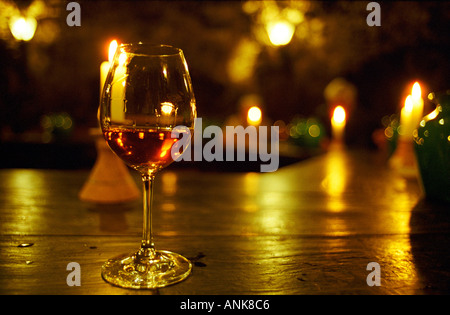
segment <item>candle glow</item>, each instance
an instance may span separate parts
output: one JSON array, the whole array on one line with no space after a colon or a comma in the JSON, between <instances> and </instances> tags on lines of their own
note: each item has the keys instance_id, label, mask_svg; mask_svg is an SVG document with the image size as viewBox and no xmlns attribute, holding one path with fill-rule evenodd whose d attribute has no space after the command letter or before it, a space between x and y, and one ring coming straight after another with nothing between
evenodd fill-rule
<instances>
[{"instance_id":1,"label":"candle glow","mask_svg":"<svg viewBox=\"0 0 450 315\"><path fill-rule=\"evenodd\" d=\"M424 103L421 94L421 88L419 82L414 82L412 89L411 94L407 96L404 103L404 106L401 110L400 127L399 134L408 140L412 140L412 136L414 131L419 125L420 121L422 120L423 110Z\"/></svg>"},{"instance_id":2,"label":"candle glow","mask_svg":"<svg viewBox=\"0 0 450 315\"><path fill-rule=\"evenodd\" d=\"M110 65L114 57L115 52L118 46L118 44L116 40L112 40L109 46L108 55L108 61L104 61L101 65L100 74L100 93L102 92L103 86L110 67Z\"/></svg>"},{"instance_id":3,"label":"candle glow","mask_svg":"<svg viewBox=\"0 0 450 315\"><path fill-rule=\"evenodd\" d=\"M412 99L416 102L420 102L422 100L421 95L421 88L419 83L417 82L415 82L412 88Z\"/></svg>"},{"instance_id":4,"label":"candle glow","mask_svg":"<svg viewBox=\"0 0 450 315\"><path fill-rule=\"evenodd\" d=\"M111 63L114 57L115 51L117 50L118 44L116 40L113 40L110 44L108 54L108 61Z\"/></svg>"},{"instance_id":5,"label":"candle glow","mask_svg":"<svg viewBox=\"0 0 450 315\"><path fill-rule=\"evenodd\" d=\"M346 123L346 114L345 109L341 106L339 105L334 109L331 121L332 129L332 135L335 140L341 141L343 137Z\"/></svg>"},{"instance_id":6,"label":"candle glow","mask_svg":"<svg viewBox=\"0 0 450 315\"><path fill-rule=\"evenodd\" d=\"M269 23L267 26L267 30L270 41L274 46L280 46L287 45L291 40L293 36L295 29L294 25L286 21L280 21L273 23Z\"/></svg>"},{"instance_id":7,"label":"candle glow","mask_svg":"<svg viewBox=\"0 0 450 315\"><path fill-rule=\"evenodd\" d=\"M261 123L262 117L262 112L260 108L256 106L252 106L248 111L247 116L247 120L249 124L254 125Z\"/></svg>"},{"instance_id":8,"label":"candle glow","mask_svg":"<svg viewBox=\"0 0 450 315\"><path fill-rule=\"evenodd\" d=\"M174 105L172 103L168 102L163 102L161 105L161 110L162 114L169 115L171 115L174 109Z\"/></svg>"},{"instance_id":9,"label":"candle glow","mask_svg":"<svg viewBox=\"0 0 450 315\"><path fill-rule=\"evenodd\" d=\"M15 17L11 18L9 25L12 34L16 40L30 41L34 36L36 30L37 24L37 22L35 18L31 17L23 17L19 16L21 17Z\"/></svg>"},{"instance_id":10,"label":"candle glow","mask_svg":"<svg viewBox=\"0 0 450 315\"><path fill-rule=\"evenodd\" d=\"M343 124L345 125L346 114L344 108L341 106L337 106L334 111L333 113L332 122L335 124Z\"/></svg>"},{"instance_id":11,"label":"candle glow","mask_svg":"<svg viewBox=\"0 0 450 315\"><path fill-rule=\"evenodd\" d=\"M111 101L111 119L117 121L122 121L124 118L124 114L123 99L125 88L125 74L126 70L124 66L126 61L126 54L119 55L119 62L114 75L114 82L111 86L111 93L110 97ZM111 40L108 51L108 61L104 61L101 65L100 72L100 95L103 91L103 88L110 68L113 62L114 58L116 52L118 47L118 42L115 40Z\"/></svg>"}]
</instances>

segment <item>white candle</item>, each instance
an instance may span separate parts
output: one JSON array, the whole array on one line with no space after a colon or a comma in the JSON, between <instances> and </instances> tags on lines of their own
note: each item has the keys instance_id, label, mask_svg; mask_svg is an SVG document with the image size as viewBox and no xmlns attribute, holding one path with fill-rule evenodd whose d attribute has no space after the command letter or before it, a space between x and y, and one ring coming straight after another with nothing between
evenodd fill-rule
<instances>
[{"instance_id":1,"label":"white candle","mask_svg":"<svg viewBox=\"0 0 450 315\"><path fill-rule=\"evenodd\" d=\"M110 66L111 63L118 45L116 40L114 40L110 43L109 48L108 61L106 61L102 62L100 69L100 93L102 93L104 82L105 84L106 79Z\"/></svg>"},{"instance_id":2,"label":"white candle","mask_svg":"<svg viewBox=\"0 0 450 315\"><path fill-rule=\"evenodd\" d=\"M412 95L411 93L413 105L413 113L414 125L415 123L414 129L416 129L421 120L423 116L423 110L424 104L423 100L421 96L421 90L419 82L415 82L412 89Z\"/></svg>"},{"instance_id":3,"label":"white candle","mask_svg":"<svg viewBox=\"0 0 450 315\"><path fill-rule=\"evenodd\" d=\"M125 81L125 76L126 70L124 66L125 61L124 59L125 55L121 55L119 58L119 63L115 71L114 76L114 81L111 87L111 120L117 122L124 121L124 111L123 104ZM118 44L116 40L114 40L110 43L109 48L108 61L104 61L101 65L100 72L100 95L103 91L103 87L115 54Z\"/></svg>"},{"instance_id":4,"label":"white candle","mask_svg":"<svg viewBox=\"0 0 450 315\"><path fill-rule=\"evenodd\" d=\"M421 95L421 89L419 83L415 82L412 89L412 94L406 97L404 106L401 111L400 123L401 127L400 134L403 138L412 141L413 133L418 126L423 115L423 108L424 104Z\"/></svg>"},{"instance_id":5,"label":"white candle","mask_svg":"<svg viewBox=\"0 0 450 315\"><path fill-rule=\"evenodd\" d=\"M119 61L114 73L114 80L111 87L111 120L117 122L122 122L125 120L124 103L124 98L126 78L126 69L125 65L126 59L125 61L126 55L122 53L119 57Z\"/></svg>"},{"instance_id":6,"label":"white candle","mask_svg":"<svg viewBox=\"0 0 450 315\"><path fill-rule=\"evenodd\" d=\"M413 116L413 107L412 96L408 95L405 100L404 105L401 110L401 114L400 121L401 130L399 132L400 136L401 136L408 139L412 137L414 123L412 122L414 121Z\"/></svg>"}]
</instances>

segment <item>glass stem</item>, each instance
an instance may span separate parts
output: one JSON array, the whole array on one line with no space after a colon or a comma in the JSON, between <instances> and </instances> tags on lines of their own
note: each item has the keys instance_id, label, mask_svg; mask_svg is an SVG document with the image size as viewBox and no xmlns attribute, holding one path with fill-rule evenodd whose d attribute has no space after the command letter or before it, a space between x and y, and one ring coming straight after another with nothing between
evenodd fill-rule
<instances>
[{"instance_id":1,"label":"glass stem","mask_svg":"<svg viewBox=\"0 0 450 315\"><path fill-rule=\"evenodd\" d=\"M143 235L142 237L141 248L138 254L142 257L153 259L155 256L155 249L153 241L152 228L152 214L153 192L153 187L155 175L149 175L145 174L142 175L143 189Z\"/></svg>"}]
</instances>

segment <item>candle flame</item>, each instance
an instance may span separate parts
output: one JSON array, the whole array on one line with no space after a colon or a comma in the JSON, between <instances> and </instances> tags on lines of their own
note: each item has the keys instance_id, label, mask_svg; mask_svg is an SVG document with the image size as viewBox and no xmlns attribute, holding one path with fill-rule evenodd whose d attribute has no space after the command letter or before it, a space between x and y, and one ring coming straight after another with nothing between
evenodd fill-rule
<instances>
[{"instance_id":1,"label":"candle flame","mask_svg":"<svg viewBox=\"0 0 450 315\"><path fill-rule=\"evenodd\" d=\"M172 103L168 102L163 102L161 105L161 112L166 115L171 115L174 109L174 105Z\"/></svg>"},{"instance_id":2,"label":"candle flame","mask_svg":"<svg viewBox=\"0 0 450 315\"><path fill-rule=\"evenodd\" d=\"M120 67L124 66L127 59L127 57L126 53L122 52L121 53L119 56L119 66L122 66Z\"/></svg>"},{"instance_id":3,"label":"candle flame","mask_svg":"<svg viewBox=\"0 0 450 315\"><path fill-rule=\"evenodd\" d=\"M339 105L334 110L332 118L332 123L335 124L345 124L346 117L346 113L344 108L343 107Z\"/></svg>"},{"instance_id":4,"label":"candle flame","mask_svg":"<svg viewBox=\"0 0 450 315\"><path fill-rule=\"evenodd\" d=\"M112 62L113 59L117 48L118 46L118 44L116 40L115 40L111 41L111 42L109 46L109 51L108 58L109 62Z\"/></svg>"},{"instance_id":5,"label":"candle flame","mask_svg":"<svg viewBox=\"0 0 450 315\"><path fill-rule=\"evenodd\" d=\"M262 112L260 108L256 106L252 106L248 111L247 116L247 120L249 124L258 124L261 122L262 118Z\"/></svg>"},{"instance_id":6,"label":"candle flame","mask_svg":"<svg viewBox=\"0 0 450 315\"><path fill-rule=\"evenodd\" d=\"M31 17L13 16L10 21L10 29L12 34L16 40L28 41L32 39L35 33L37 25L37 22L35 18Z\"/></svg>"},{"instance_id":7,"label":"candle flame","mask_svg":"<svg viewBox=\"0 0 450 315\"><path fill-rule=\"evenodd\" d=\"M415 82L412 88L412 96L413 100L419 100L421 97L421 88L419 83L417 82Z\"/></svg>"},{"instance_id":8,"label":"candle flame","mask_svg":"<svg viewBox=\"0 0 450 315\"><path fill-rule=\"evenodd\" d=\"M413 109L414 106L412 96L410 95L408 95L405 100L405 102L404 107L406 112L411 113Z\"/></svg>"},{"instance_id":9,"label":"candle flame","mask_svg":"<svg viewBox=\"0 0 450 315\"><path fill-rule=\"evenodd\" d=\"M267 28L268 35L271 43L275 46L281 46L289 44L292 38L295 31L295 26L287 21L279 21L274 23L269 23L266 28Z\"/></svg>"}]
</instances>

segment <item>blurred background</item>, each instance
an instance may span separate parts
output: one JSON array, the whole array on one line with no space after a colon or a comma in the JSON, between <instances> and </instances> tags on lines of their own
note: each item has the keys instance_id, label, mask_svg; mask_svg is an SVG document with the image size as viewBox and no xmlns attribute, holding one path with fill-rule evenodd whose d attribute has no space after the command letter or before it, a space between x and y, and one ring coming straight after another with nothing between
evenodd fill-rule
<instances>
[{"instance_id":1,"label":"blurred background","mask_svg":"<svg viewBox=\"0 0 450 315\"><path fill-rule=\"evenodd\" d=\"M69 1L53 0L34 0L20 1L0 0L0 167L80 168L91 167L95 160L96 150L89 129L97 126L97 111L100 89L100 64L108 59L110 41L127 42L143 42L174 45L183 49L189 65L197 101L198 117L203 118L203 125L243 125L255 123L248 114L249 107L256 106L262 111L255 118L260 124L280 126L280 139L300 148L324 149L331 134L331 116L335 105L342 105L346 114L345 142L348 146L382 150L386 135L383 131L400 111L406 95L415 81L420 82L425 104L424 114L432 109L425 99L428 92L449 89L450 3L445 1L378 1L381 8L381 26L368 26L366 20L370 12L366 8L368 1L77 1L81 9L81 26L69 26L66 19L73 10L65 9Z\"/></svg>"}]
</instances>

